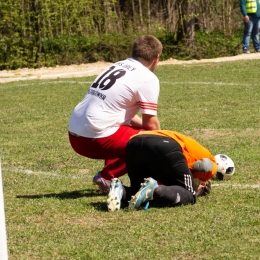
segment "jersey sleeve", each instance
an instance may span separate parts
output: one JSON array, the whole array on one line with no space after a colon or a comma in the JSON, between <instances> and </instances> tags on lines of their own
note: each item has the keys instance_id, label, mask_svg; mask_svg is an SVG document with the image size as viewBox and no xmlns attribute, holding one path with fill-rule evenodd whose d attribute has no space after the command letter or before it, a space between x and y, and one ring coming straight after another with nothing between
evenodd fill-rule
<instances>
[{"instance_id":1,"label":"jersey sleeve","mask_svg":"<svg viewBox=\"0 0 260 260\"><path fill-rule=\"evenodd\" d=\"M208 181L210 179L216 174L217 168L216 160L209 150L193 139L188 137L185 137L184 142L185 146L183 148L183 152L186 158L188 165L188 166L191 171L194 178L197 178L204 182ZM206 158L209 159L212 163L212 168L210 171L206 172L196 171L194 168L194 163L199 160L204 159L202 158Z\"/></svg>"},{"instance_id":2,"label":"jersey sleeve","mask_svg":"<svg viewBox=\"0 0 260 260\"><path fill-rule=\"evenodd\" d=\"M155 77L144 83L138 90L136 94L136 98L142 114L157 115L158 100L160 88L159 84L159 80Z\"/></svg>"},{"instance_id":3,"label":"jersey sleeve","mask_svg":"<svg viewBox=\"0 0 260 260\"><path fill-rule=\"evenodd\" d=\"M215 160L211 158L208 159L211 159L213 166L212 170L207 172L202 172L196 171L193 169L193 165L194 163L189 165L189 169L190 168L194 179L198 179L202 181L203 182L205 182L212 178L216 173L217 171L217 166Z\"/></svg>"},{"instance_id":4,"label":"jersey sleeve","mask_svg":"<svg viewBox=\"0 0 260 260\"><path fill-rule=\"evenodd\" d=\"M244 17L247 15L246 6L246 0L240 0L240 10L241 12Z\"/></svg>"}]
</instances>

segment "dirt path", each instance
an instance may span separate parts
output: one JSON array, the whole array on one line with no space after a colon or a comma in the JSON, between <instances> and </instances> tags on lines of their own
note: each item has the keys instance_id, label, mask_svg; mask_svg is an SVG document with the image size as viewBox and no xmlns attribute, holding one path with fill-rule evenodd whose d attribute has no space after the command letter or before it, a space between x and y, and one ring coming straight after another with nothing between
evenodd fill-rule
<instances>
[{"instance_id":1,"label":"dirt path","mask_svg":"<svg viewBox=\"0 0 260 260\"><path fill-rule=\"evenodd\" d=\"M7 71L7 70L0 71L0 83L16 81L38 79L49 79L68 78L88 76L98 75L100 73L112 63L106 62L99 62L95 63L78 65L62 66L57 66L52 68L48 68L44 67L39 69L20 69ZM243 54L235 56L229 57L224 57L212 59L193 60L187 61L183 61L172 59L165 61L159 62L159 65L172 64L188 64L199 63L220 62L241 60L252 59L260 59L260 53L253 53L251 54Z\"/></svg>"}]
</instances>

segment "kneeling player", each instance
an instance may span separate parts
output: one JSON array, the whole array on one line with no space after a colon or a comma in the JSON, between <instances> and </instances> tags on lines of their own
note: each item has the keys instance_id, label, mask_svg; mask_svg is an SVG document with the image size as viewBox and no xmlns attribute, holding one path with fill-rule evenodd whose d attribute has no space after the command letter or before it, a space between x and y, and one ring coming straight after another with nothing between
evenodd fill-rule
<instances>
[{"instance_id":1,"label":"kneeling player","mask_svg":"<svg viewBox=\"0 0 260 260\"><path fill-rule=\"evenodd\" d=\"M210 191L210 179L217 173L217 166L215 158L209 151L196 141L189 137L173 131L163 130L146 131L132 137L128 143L126 149L126 162L127 170L130 180L130 187L122 185L119 179L115 178L112 181L107 200L108 210L112 211L120 209L122 201L127 203L129 201L128 209L137 209L143 204L151 200L163 202L171 206L194 204L198 196L207 195Z\"/></svg>"}]
</instances>

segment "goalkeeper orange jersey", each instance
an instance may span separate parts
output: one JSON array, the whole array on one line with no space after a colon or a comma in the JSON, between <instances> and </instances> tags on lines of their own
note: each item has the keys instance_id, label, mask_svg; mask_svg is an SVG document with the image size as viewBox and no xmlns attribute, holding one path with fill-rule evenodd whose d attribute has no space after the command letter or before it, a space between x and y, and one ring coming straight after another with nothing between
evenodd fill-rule
<instances>
[{"instance_id":1,"label":"goalkeeper orange jersey","mask_svg":"<svg viewBox=\"0 0 260 260\"><path fill-rule=\"evenodd\" d=\"M147 134L163 136L174 139L174 140L178 142L182 149L184 155L186 159L188 166L190 169L194 178L200 179L201 181L205 182L210 179L216 174L217 168L216 161L214 157L210 152L209 150L208 150L196 141L193 139L180 133L168 130L153 130L151 131L147 131L141 132L137 135L143 134ZM202 159L203 158L207 158L211 160L213 165L213 167L212 171L206 172L199 172L194 170L193 166L195 162Z\"/></svg>"}]
</instances>

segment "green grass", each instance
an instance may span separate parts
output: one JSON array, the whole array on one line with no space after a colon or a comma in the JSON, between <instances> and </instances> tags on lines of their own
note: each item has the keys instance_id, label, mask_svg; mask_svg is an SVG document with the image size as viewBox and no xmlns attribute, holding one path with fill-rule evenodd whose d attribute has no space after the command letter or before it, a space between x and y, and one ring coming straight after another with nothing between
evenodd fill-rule
<instances>
[{"instance_id":1,"label":"green grass","mask_svg":"<svg viewBox=\"0 0 260 260\"><path fill-rule=\"evenodd\" d=\"M89 159L77 155L69 145L67 134L67 126L70 114L75 105L81 100L94 77L38 81L25 81L0 84L0 148L2 164L9 260L46 259L46 260L97 259L181 259L185 260L202 259L259 259L260 251L260 189L256 185L260 185L259 170L260 140L260 99L259 76L260 60L188 65L171 65L159 66L155 72L161 81L161 90L159 102L159 117L162 128L176 130L195 138L207 147L213 154L225 153L235 161L236 171L230 182L213 181L212 193L207 197L199 198L197 204L175 208L151 208L147 211L129 211L124 209L117 212L106 212L106 196L100 193L92 183L92 176L103 166L103 162ZM122 178L124 183L129 184L128 176Z\"/></svg>"}]
</instances>

